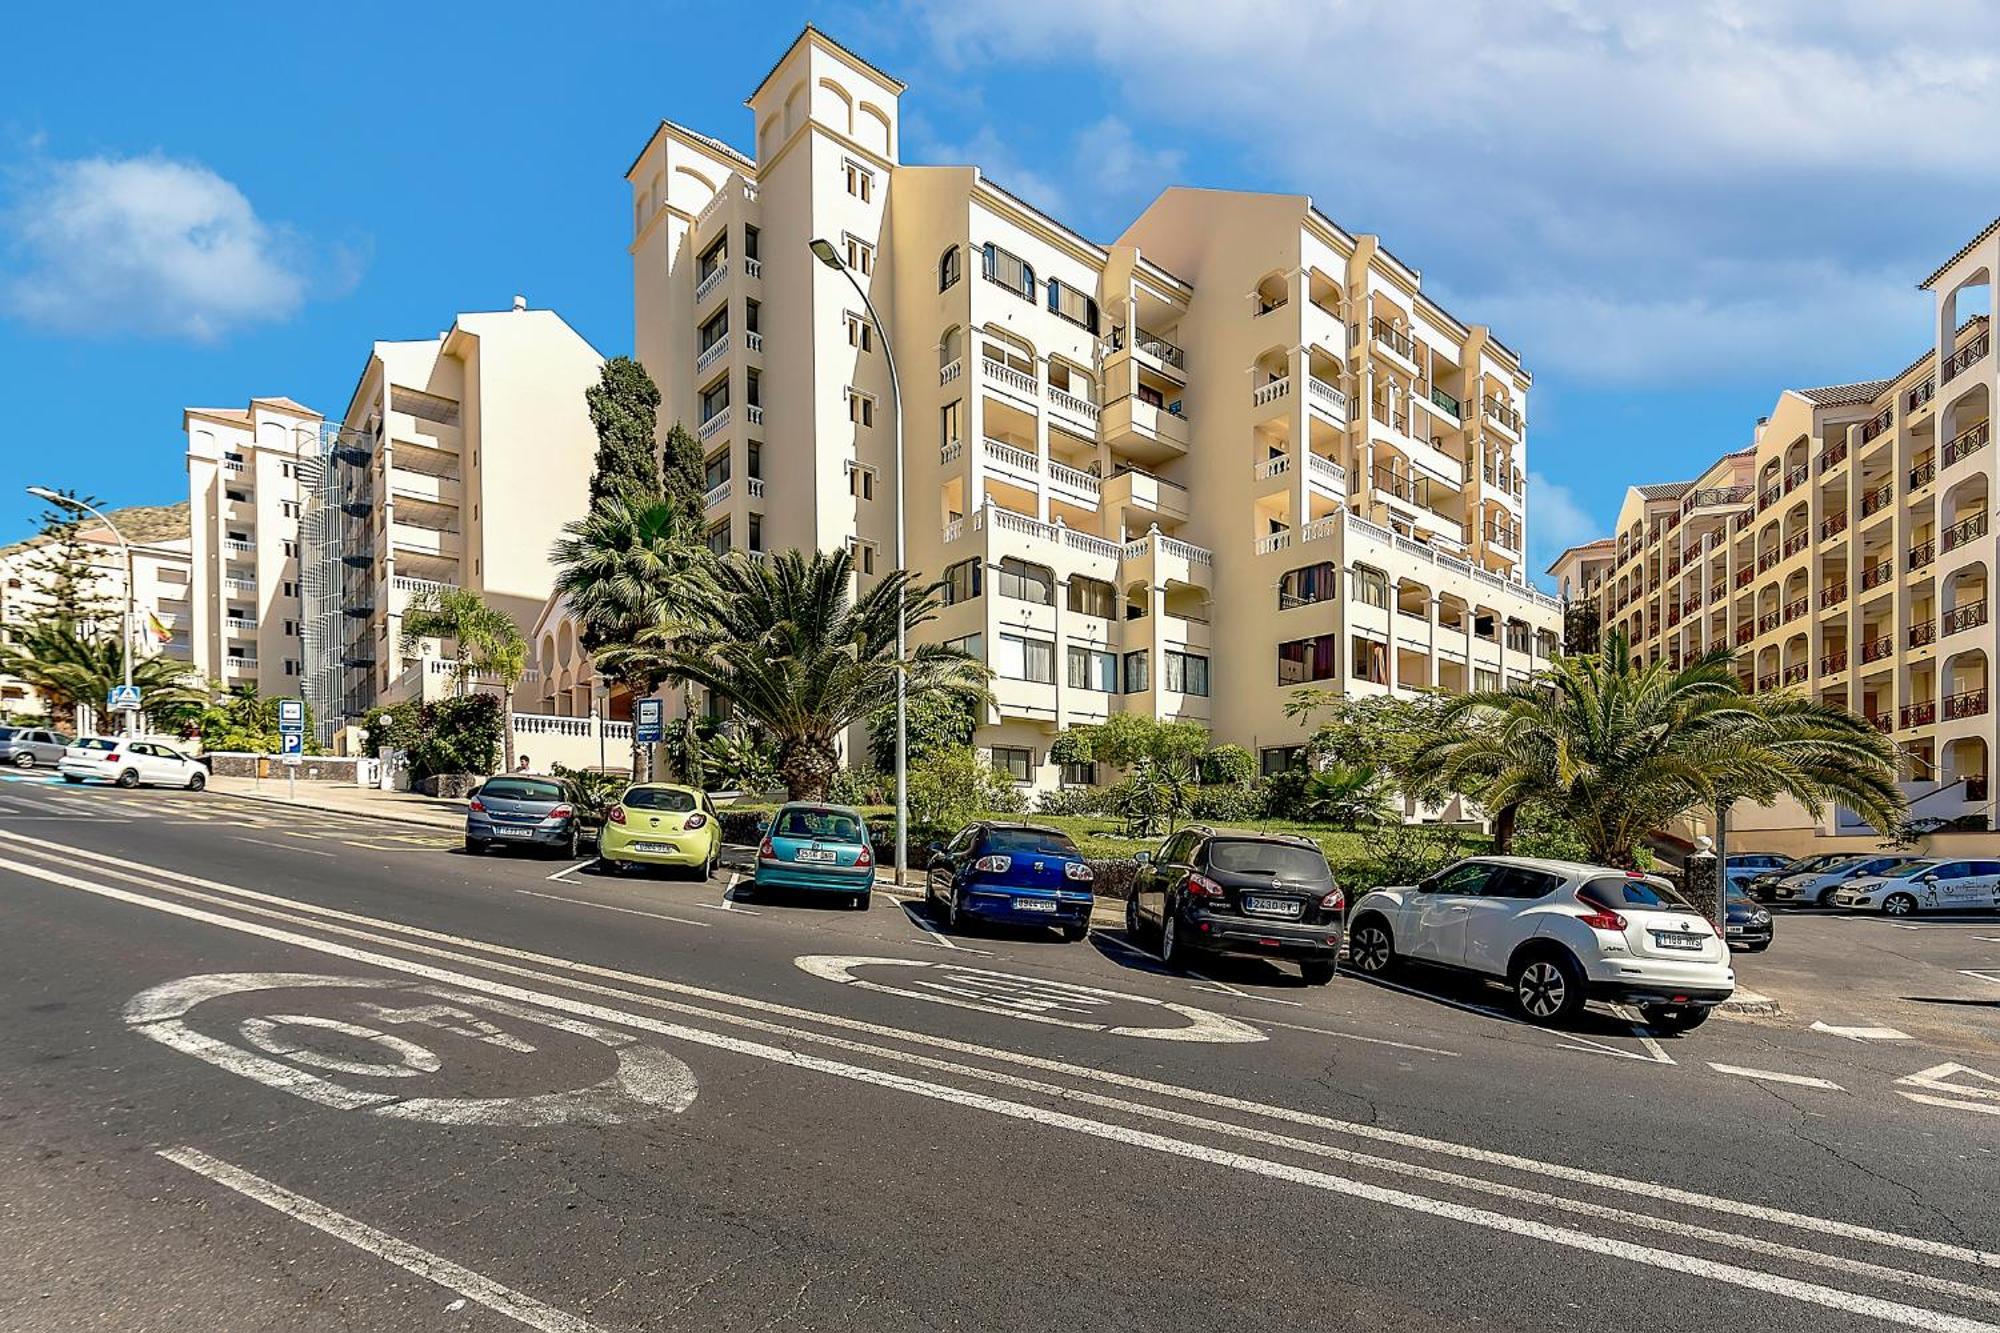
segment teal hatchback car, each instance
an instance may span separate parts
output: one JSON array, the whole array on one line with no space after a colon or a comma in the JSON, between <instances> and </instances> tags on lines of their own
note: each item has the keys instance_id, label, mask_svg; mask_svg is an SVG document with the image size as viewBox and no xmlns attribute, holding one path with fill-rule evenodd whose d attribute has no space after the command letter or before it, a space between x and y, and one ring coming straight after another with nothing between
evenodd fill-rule
<instances>
[{"instance_id":1,"label":"teal hatchback car","mask_svg":"<svg viewBox=\"0 0 2000 1333\"><path fill-rule=\"evenodd\" d=\"M870 905L876 867L864 818L852 808L801 802L784 804L775 814L760 845L753 882L755 892L784 889L845 894L851 907L865 911Z\"/></svg>"}]
</instances>

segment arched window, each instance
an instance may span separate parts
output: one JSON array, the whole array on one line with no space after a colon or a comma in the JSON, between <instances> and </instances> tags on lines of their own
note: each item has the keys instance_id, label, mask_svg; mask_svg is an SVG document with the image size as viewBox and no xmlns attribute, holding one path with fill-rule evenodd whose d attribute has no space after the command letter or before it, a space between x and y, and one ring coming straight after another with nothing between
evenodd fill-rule
<instances>
[{"instance_id":1,"label":"arched window","mask_svg":"<svg viewBox=\"0 0 2000 1333\"><path fill-rule=\"evenodd\" d=\"M961 252L959 247L954 244L945 250L939 262L939 292L948 290L961 279Z\"/></svg>"}]
</instances>

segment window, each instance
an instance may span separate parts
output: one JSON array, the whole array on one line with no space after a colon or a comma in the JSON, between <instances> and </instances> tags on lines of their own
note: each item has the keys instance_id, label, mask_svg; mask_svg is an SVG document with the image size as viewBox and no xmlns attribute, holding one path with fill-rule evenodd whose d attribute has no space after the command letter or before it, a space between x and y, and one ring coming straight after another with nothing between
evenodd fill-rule
<instances>
[{"instance_id":1,"label":"window","mask_svg":"<svg viewBox=\"0 0 2000 1333\"><path fill-rule=\"evenodd\" d=\"M862 276L872 275L875 251L873 246L850 233L843 233L843 242L846 262L850 269Z\"/></svg>"},{"instance_id":2,"label":"window","mask_svg":"<svg viewBox=\"0 0 2000 1333\"><path fill-rule=\"evenodd\" d=\"M875 572L876 554L876 544L871 542L850 538L848 544L855 568L863 575L871 575Z\"/></svg>"},{"instance_id":3,"label":"window","mask_svg":"<svg viewBox=\"0 0 2000 1333\"><path fill-rule=\"evenodd\" d=\"M1542 898L1560 886L1563 881L1559 876L1521 867L1505 867L1498 870L1485 882L1482 897L1530 900Z\"/></svg>"},{"instance_id":4,"label":"window","mask_svg":"<svg viewBox=\"0 0 2000 1333\"><path fill-rule=\"evenodd\" d=\"M297 585L293 582L284 582L282 585L282 595L286 597L293 597L297 596Z\"/></svg>"},{"instance_id":5,"label":"window","mask_svg":"<svg viewBox=\"0 0 2000 1333\"><path fill-rule=\"evenodd\" d=\"M760 303L753 300L745 300L745 326L746 333L755 334L760 331Z\"/></svg>"},{"instance_id":6,"label":"window","mask_svg":"<svg viewBox=\"0 0 2000 1333\"><path fill-rule=\"evenodd\" d=\"M1065 319L1082 326L1095 335L1098 331L1098 306L1093 298L1058 279L1050 278L1046 285L1048 309Z\"/></svg>"},{"instance_id":7,"label":"window","mask_svg":"<svg viewBox=\"0 0 2000 1333\"><path fill-rule=\"evenodd\" d=\"M997 655L992 667L1001 678L1047 684L1053 684L1053 642L1014 634L1001 633L997 637Z\"/></svg>"},{"instance_id":8,"label":"window","mask_svg":"<svg viewBox=\"0 0 2000 1333\"><path fill-rule=\"evenodd\" d=\"M1210 838L1205 848L1205 863L1208 868L1225 873L1265 876L1300 884L1330 885L1333 877L1331 869L1318 846L1287 841L1240 838Z\"/></svg>"},{"instance_id":9,"label":"window","mask_svg":"<svg viewBox=\"0 0 2000 1333\"><path fill-rule=\"evenodd\" d=\"M225 492L225 498L232 502L247 502L249 498L247 492L229 487Z\"/></svg>"},{"instance_id":10,"label":"window","mask_svg":"<svg viewBox=\"0 0 2000 1333\"><path fill-rule=\"evenodd\" d=\"M1033 781L1034 751L1024 748L996 746L991 750L993 766L1007 773L1012 780L1018 783L1028 783Z\"/></svg>"},{"instance_id":11,"label":"window","mask_svg":"<svg viewBox=\"0 0 2000 1333\"><path fill-rule=\"evenodd\" d=\"M843 161L843 172L846 190L849 194L865 203L872 201L874 173L851 158Z\"/></svg>"},{"instance_id":12,"label":"window","mask_svg":"<svg viewBox=\"0 0 2000 1333\"><path fill-rule=\"evenodd\" d=\"M286 479L292 479L295 475L295 464L288 462L281 462L280 466L281 478Z\"/></svg>"},{"instance_id":13,"label":"window","mask_svg":"<svg viewBox=\"0 0 2000 1333\"><path fill-rule=\"evenodd\" d=\"M948 649L960 652L973 659L983 661L984 657L983 635L976 633L945 641L943 646Z\"/></svg>"},{"instance_id":14,"label":"window","mask_svg":"<svg viewBox=\"0 0 2000 1333\"><path fill-rule=\"evenodd\" d=\"M1103 619L1116 619L1117 593L1113 584L1083 576L1072 576L1067 582L1067 607L1071 612Z\"/></svg>"},{"instance_id":15,"label":"window","mask_svg":"<svg viewBox=\"0 0 2000 1333\"><path fill-rule=\"evenodd\" d=\"M296 622L292 620L286 620L284 623L284 635L288 637L296 636L298 632Z\"/></svg>"},{"instance_id":16,"label":"window","mask_svg":"<svg viewBox=\"0 0 2000 1333\"><path fill-rule=\"evenodd\" d=\"M761 464L761 441L750 441L747 447L747 475L753 479L762 479Z\"/></svg>"},{"instance_id":17,"label":"window","mask_svg":"<svg viewBox=\"0 0 2000 1333\"><path fill-rule=\"evenodd\" d=\"M699 258L698 267L697 282L706 279L723 266L727 262L726 236L713 243Z\"/></svg>"},{"instance_id":18,"label":"window","mask_svg":"<svg viewBox=\"0 0 2000 1333\"><path fill-rule=\"evenodd\" d=\"M755 407L761 404L760 388L761 382L761 375L759 371L752 369L746 372L746 401L750 406Z\"/></svg>"},{"instance_id":19,"label":"window","mask_svg":"<svg viewBox=\"0 0 2000 1333\"><path fill-rule=\"evenodd\" d=\"M707 460L704 473L704 486L711 490L731 478L730 457L726 447Z\"/></svg>"},{"instance_id":20,"label":"window","mask_svg":"<svg viewBox=\"0 0 2000 1333\"><path fill-rule=\"evenodd\" d=\"M986 277L1027 300L1033 301L1035 293L1035 276L1032 266L1017 256L989 242L983 248L983 269Z\"/></svg>"},{"instance_id":21,"label":"window","mask_svg":"<svg viewBox=\"0 0 2000 1333\"><path fill-rule=\"evenodd\" d=\"M296 558L298 554L298 547L296 542L292 540L286 540L282 543L283 547L283 554L285 558Z\"/></svg>"},{"instance_id":22,"label":"window","mask_svg":"<svg viewBox=\"0 0 2000 1333\"><path fill-rule=\"evenodd\" d=\"M943 581L943 598L946 605L953 605L982 596L982 566L976 558L952 565L945 571Z\"/></svg>"},{"instance_id":23,"label":"window","mask_svg":"<svg viewBox=\"0 0 2000 1333\"><path fill-rule=\"evenodd\" d=\"M940 446L948 445L962 440L962 400L955 400L941 408L941 431Z\"/></svg>"},{"instance_id":24,"label":"window","mask_svg":"<svg viewBox=\"0 0 2000 1333\"><path fill-rule=\"evenodd\" d=\"M1287 771L1301 763L1305 754L1305 747L1300 745L1276 747L1266 747L1260 750L1260 772L1262 776L1269 777Z\"/></svg>"},{"instance_id":25,"label":"window","mask_svg":"<svg viewBox=\"0 0 2000 1333\"><path fill-rule=\"evenodd\" d=\"M1064 786L1097 786L1097 765L1093 763L1065 763L1060 766L1060 783Z\"/></svg>"},{"instance_id":26,"label":"window","mask_svg":"<svg viewBox=\"0 0 2000 1333\"><path fill-rule=\"evenodd\" d=\"M755 260L759 258L759 228L747 224L744 228L744 253L746 260Z\"/></svg>"},{"instance_id":27,"label":"window","mask_svg":"<svg viewBox=\"0 0 2000 1333\"><path fill-rule=\"evenodd\" d=\"M722 310L700 327L698 339L698 351L704 352L726 338L729 332L728 309L726 305Z\"/></svg>"},{"instance_id":28,"label":"window","mask_svg":"<svg viewBox=\"0 0 2000 1333\"><path fill-rule=\"evenodd\" d=\"M1338 638L1331 633L1283 643L1278 646L1278 684L1291 685L1314 680L1331 679L1338 675Z\"/></svg>"},{"instance_id":29,"label":"window","mask_svg":"<svg viewBox=\"0 0 2000 1333\"><path fill-rule=\"evenodd\" d=\"M961 279L961 251L957 245L952 245L945 250L939 261L939 292L946 291Z\"/></svg>"},{"instance_id":30,"label":"window","mask_svg":"<svg viewBox=\"0 0 2000 1333\"><path fill-rule=\"evenodd\" d=\"M720 556L728 552L730 544L730 523L725 520L706 533L706 545L712 554Z\"/></svg>"},{"instance_id":31,"label":"window","mask_svg":"<svg viewBox=\"0 0 2000 1333\"><path fill-rule=\"evenodd\" d=\"M859 426L873 427L875 402L872 397L849 386L846 391L850 420Z\"/></svg>"},{"instance_id":32,"label":"window","mask_svg":"<svg viewBox=\"0 0 2000 1333\"><path fill-rule=\"evenodd\" d=\"M1357 679L1362 679L1378 684L1387 684L1387 649L1385 644L1357 637L1352 640L1352 675Z\"/></svg>"},{"instance_id":33,"label":"window","mask_svg":"<svg viewBox=\"0 0 2000 1333\"><path fill-rule=\"evenodd\" d=\"M748 515L748 528L747 539L748 549L754 552L760 552L764 550L761 527L762 515L754 512Z\"/></svg>"},{"instance_id":34,"label":"window","mask_svg":"<svg viewBox=\"0 0 2000 1333\"><path fill-rule=\"evenodd\" d=\"M1124 688L1127 693L1144 693L1149 687L1149 664L1147 651L1141 650L1124 654Z\"/></svg>"},{"instance_id":35,"label":"window","mask_svg":"<svg viewBox=\"0 0 2000 1333\"><path fill-rule=\"evenodd\" d=\"M1336 567L1328 561L1287 571L1279 580L1279 606L1281 610L1325 601L1335 597L1338 585Z\"/></svg>"},{"instance_id":36,"label":"window","mask_svg":"<svg viewBox=\"0 0 2000 1333\"><path fill-rule=\"evenodd\" d=\"M1165 649L1163 653L1164 686L1167 690L1206 698L1209 693L1209 661L1207 657Z\"/></svg>"},{"instance_id":37,"label":"window","mask_svg":"<svg viewBox=\"0 0 2000 1333\"><path fill-rule=\"evenodd\" d=\"M848 310L845 314L847 338L850 346L864 352L872 350L872 329L870 324L861 314Z\"/></svg>"},{"instance_id":38,"label":"window","mask_svg":"<svg viewBox=\"0 0 2000 1333\"><path fill-rule=\"evenodd\" d=\"M701 394L701 422L706 423L730 406L729 380L726 374Z\"/></svg>"},{"instance_id":39,"label":"window","mask_svg":"<svg viewBox=\"0 0 2000 1333\"><path fill-rule=\"evenodd\" d=\"M1501 869L1487 862L1465 861L1449 867L1439 874L1428 885L1428 892L1458 895L1477 896L1482 894L1487 881Z\"/></svg>"},{"instance_id":40,"label":"window","mask_svg":"<svg viewBox=\"0 0 2000 1333\"><path fill-rule=\"evenodd\" d=\"M1496 671L1485 669L1475 668L1474 675L1474 690L1479 692L1495 690L1499 688L1499 676Z\"/></svg>"},{"instance_id":41,"label":"window","mask_svg":"<svg viewBox=\"0 0 2000 1333\"><path fill-rule=\"evenodd\" d=\"M848 461L844 463L851 495L860 500L872 500L874 496L876 470L871 467Z\"/></svg>"},{"instance_id":42,"label":"window","mask_svg":"<svg viewBox=\"0 0 2000 1333\"><path fill-rule=\"evenodd\" d=\"M1368 605L1383 609L1388 608L1388 588L1386 575L1381 571L1365 566L1357 566L1354 571L1354 593L1356 600Z\"/></svg>"},{"instance_id":43,"label":"window","mask_svg":"<svg viewBox=\"0 0 2000 1333\"><path fill-rule=\"evenodd\" d=\"M1042 605L1053 605L1053 573L1047 567L1029 564L1017 558L1007 557L998 562L996 570L996 587L999 595Z\"/></svg>"},{"instance_id":44,"label":"window","mask_svg":"<svg viewBox=\"0 0 2000 1333\"><path fill-rule=\"evenodd\" d=\"M284 662L284 674L287 676L294 676L299 674L299 665L295 659L286 659Z\"/></svg>"},{"instance_id":45,"label":"window","mask_svg":"<svg viewBox=\"0 0 2000 1333\"><path fill-rule=\"evenodd\" d=\"M299 514L299 506L296 501L285 500L281 502L281 516L288 518L297 518Z\"/></svg>"},{"instance_id":46,"label":"window","mask_svg":"<svg viewBox=\"0 0 2000 1333\"><path fill-rule=\"evenodd\" d=\"M1066 683L1071 688L1110 693L1116 693L1118 689L1118 660L1116 654L1079 645L1069 645L1066 650Z\"/></svg>"}]
</instances>

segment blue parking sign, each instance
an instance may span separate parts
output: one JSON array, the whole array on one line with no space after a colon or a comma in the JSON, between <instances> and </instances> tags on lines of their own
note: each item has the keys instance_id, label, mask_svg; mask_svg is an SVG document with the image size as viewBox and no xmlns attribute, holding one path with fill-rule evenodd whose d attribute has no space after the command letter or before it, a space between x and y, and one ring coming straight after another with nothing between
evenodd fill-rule
<instances>
[{"instance_id":1,"label":"blue parking sign","mask_svg":"<svg viewBox=\"0 0 2000 1333\"><path fill-rule=\"evenodd\" d=\"M285 755L297 755L302 754L303 740L303 733L295 731L287 731L281 734L282 744L280 754Z\"/></svg>"},{"instance_id":2,"label":"blue parking sign","mask_svg":"<svg viewBox=\"0 0 2000 1333\"><path fill-rule=\"evenodd\" d=\"M664 703L658 699L642 699L637 703L634 737L638 743L652 743L660 741L663 737Z\"/></svg>"},{"instance_id":3,"label":"blue parking sign","mask_svg":"<svg viewBox=\"0 0 2000 1333\"><path fill-rule=\"evenodd\" d=\"M285 733L303 733L305 725L305 711L303 701L296 699L282 699L278 701L279 713L279 730Z\"/></svg>"},{"instance_id":4,"label":"blue parking sign","mask_svg":"<svg viewBox=\"0 0 2000 1333\"><path fill-rule=\"evenodd\" d=\"M110 687L107 694L107 711L116 712L140 709L143 694L138 686L122 685Z\"/></svg>"}]
</instances>

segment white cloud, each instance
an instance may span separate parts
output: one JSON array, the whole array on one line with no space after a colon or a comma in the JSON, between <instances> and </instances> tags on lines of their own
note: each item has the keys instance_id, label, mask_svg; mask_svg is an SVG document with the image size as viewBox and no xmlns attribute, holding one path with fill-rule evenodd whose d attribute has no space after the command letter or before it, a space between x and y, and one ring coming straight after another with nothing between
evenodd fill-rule
<instances>
[{"instance_id":1,"label":"white cloud","mask_svg":"<svg viewBox=\"0 0 2000 1333\"><path fill-rule=\"evenodd\" d=\"M239 188L202 164L150 156L39 161L27 171L10 208L1 219L9 245L0 276L0 306L26 323L61 333L92 335L140 334L209 341L238 326L286 319L303 306L309 287L307 249L286 229L263 221Z\"/></svg>"},{"instance_id":2,"label":"white cloud","mask_svg":"<svg viewBox=\"0 0 2000 1333\"><path fill-rule=\"evenodd\" d=\"M936 49L965 74L1051 62L1109 82L1122 120L1151 145L1204 141L1239 153L1232 176L1250 188L1305 190L1348 228L1377 232L1466 318L1491 324L1535 365L1611 383L1790 378L1804 353L1852 357L1831 379L1883 372L1903 364L1928 312L1914 282L1993 216L2000 140L1980 129L2000 119L2000 29L1986 0L1929 0L1921 14L1864 0L1718 0L1647 8L1552 0L1495 9L1487 0L1099 0L1024 0L993 10L919 0Z\"/></svg>"},{"instance_id":3,"label":"white cloud","mask_svg":"<svg viewBox=\"0 0 2000 1333\"><path fill-rule=\"evenodd\" d=\"M1532 470L1528 474L1529 506L1527 528L1529 565L1533 577L1546 587L1552 583L1543 573L1565 548L1601 537L1610 530L1610 522L1601 522L1587 511L1568 488Z\"/></svg>"}]
</instances>

